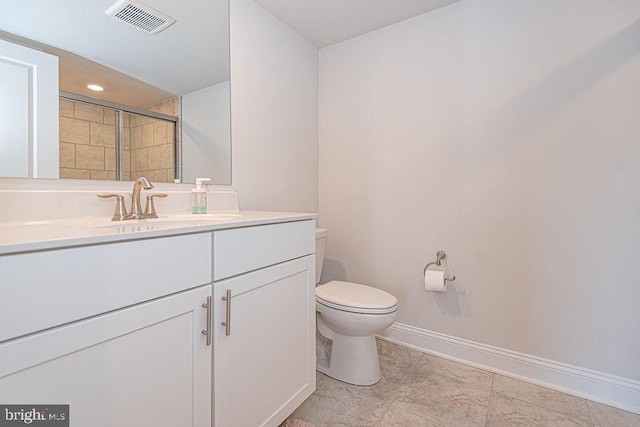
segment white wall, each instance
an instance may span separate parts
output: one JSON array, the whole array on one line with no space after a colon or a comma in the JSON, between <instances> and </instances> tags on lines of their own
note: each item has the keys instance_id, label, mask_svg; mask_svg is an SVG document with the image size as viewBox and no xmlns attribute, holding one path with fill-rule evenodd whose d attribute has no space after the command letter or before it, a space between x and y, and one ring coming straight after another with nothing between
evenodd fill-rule
<instances>
[{"instance_id":1,"label":"white wall","mask_svg":"<svg viewBox=\"0 0 640 427\"><path fill-rule=\"evenodd\" d=\"M231 184L230 103L230 85L227 81L186 94L182 96L182 163L190 166L183 169L182 177L183 182L194 183L197 177L209 177L214 184Z\"/></svg>"},{"instance_id":2,"label":"white wall","mask_svg":"<svg viewBox=\"0 0 640 427\"><path fill-rule=\"evenodd\" d=\"M320 51L320 224L330 230L323 281L340 277L392 291L400 300L399 323L612 374L639 381L640 373L640 2L631 0L517 0L467 0ZM422 270L440 248L448 253L449 268L458 278L446 294L426 293L422 286Z\"/></svg>"},{"instance_id":3,"label":"white wall","mask_svg":"<svg viewBox=\"0 0 640 427\"><path fill-rule=\"evenodd\" d=\"M232 161L232 185L240 194L241 209L318 212L318 50L313 45L265 11L252 0L231 0L230 9L231 21Z\"/></svg>"}]
</instances>

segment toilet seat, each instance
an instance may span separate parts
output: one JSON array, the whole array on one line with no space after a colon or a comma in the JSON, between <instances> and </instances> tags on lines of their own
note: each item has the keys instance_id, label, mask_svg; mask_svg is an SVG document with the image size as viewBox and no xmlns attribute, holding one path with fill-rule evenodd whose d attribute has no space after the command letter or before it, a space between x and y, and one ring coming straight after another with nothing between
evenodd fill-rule
<instances>
[{"instance_id":1,"label":"toilet seat","mask_svg":"<svg viewBox=\"0 0 640 427\"><path fill-rule=\"evenodd\" d=\"M316 287L316 302L324 306L343 311L362 314L386 314L394 312L398 309L398 301L396 297L384 291L368 286L349 282L335 281Z\"/></svg>"}]
</instances>

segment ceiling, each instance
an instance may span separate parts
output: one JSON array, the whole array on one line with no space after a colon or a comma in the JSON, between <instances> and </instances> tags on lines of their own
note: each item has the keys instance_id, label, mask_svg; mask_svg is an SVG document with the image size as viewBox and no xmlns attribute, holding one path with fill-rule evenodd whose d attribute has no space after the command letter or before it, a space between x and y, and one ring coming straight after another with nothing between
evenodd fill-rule
<instances>
[{"instance_id":1,"label":"ceiling","mask_svg":"<svg viewBox=\"0 0 640 427\"><path fill-rule=\"evenodd\" d=\"M229 75L228 8L226 1L216 0L142 0L148 5L177 20L175 24L155 35L151 35L115 20L104 13L116 0L2 0L2 12L0 16L0 30L68 51L148 83L173 94L180 95L227 80Z\"/></svg>"},{"instance_id":2,"label":"ceiling","mask_svg":"<svg viewBox=\"0 0 640 427\"><path fill-rule=\"evenodd\" d=\"M155 36L129 27L105 15L106 11L116 0L2 0L2 12L0 16L0 36L60 56L61 90L124 104L143 107L173 95L180 95L227 80L229 76L228 11L227 0L143 0L144 3L176 19L177 23ZM255 0L265 9L320 48L334 44L453 3L461 0ZM92 93L85 88L88 82L101 84L112 89L99 94ZM101 81L90 81L94 75L101 75ZM19 36L7 37L7 33Z\"/></svg>"},{"instance_id":3,"label":"ceiling","mask_svg":"<svg viewBox=\"0 0 640 427\"><path fill-rule=\"evenodd\" d=\"M0 30L0 38L57 56L59 60L59 91L67 92L119 104L143 108L153 105L161 101L175 96L174 94L163 90L130 76L67 51L55 48L51 46L5 32ZM90 90L85 86L89 83L97 84L107 89L103 92L95 92Z\"/></svg>"},{"instance_id":4,"label":"ceiling","mask_svg":"<svg viewBox=\"0 0 640 427\"><path fill-rule=\"evenodd\" d=\"M461 0L254 0L265 9L300 34L319 48L329 46L433 10L456 2Z\"/></svg>"}]
</instances>

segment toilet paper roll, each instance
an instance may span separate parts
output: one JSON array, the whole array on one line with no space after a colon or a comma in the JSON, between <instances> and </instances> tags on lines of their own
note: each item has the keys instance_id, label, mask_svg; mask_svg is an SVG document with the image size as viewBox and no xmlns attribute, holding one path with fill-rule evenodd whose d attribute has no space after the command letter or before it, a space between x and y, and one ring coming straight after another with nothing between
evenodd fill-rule
<instances>
[{"instance_id":1,"label":"toilet paper roll","mask_svg":"<svg viewBox=\"0 0 640 427\"><path fill-rule=\"evenodd\" d=\"M446 292L447 288L447 284L445 280L445 272L437 270L426 270L425 277L425 290L427 291Z\"/></svg>"}]
</instances>

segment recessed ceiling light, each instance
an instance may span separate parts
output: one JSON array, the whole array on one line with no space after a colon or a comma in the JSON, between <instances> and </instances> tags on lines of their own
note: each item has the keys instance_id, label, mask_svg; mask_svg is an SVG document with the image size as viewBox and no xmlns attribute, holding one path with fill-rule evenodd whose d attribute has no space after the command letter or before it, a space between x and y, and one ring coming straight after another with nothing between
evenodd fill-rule
<instances>
[{"instance_id":1,"label":"recessed ceiling light","mask_svg":"<svg viewBox=\"0 0 640 427\"><path fill-rule=\"evenodd\" d=\"M88 83L87 88L94 91L102 91L105 89L101 86L96 84L89 84Z\"/></svg>"}]
</instances>

